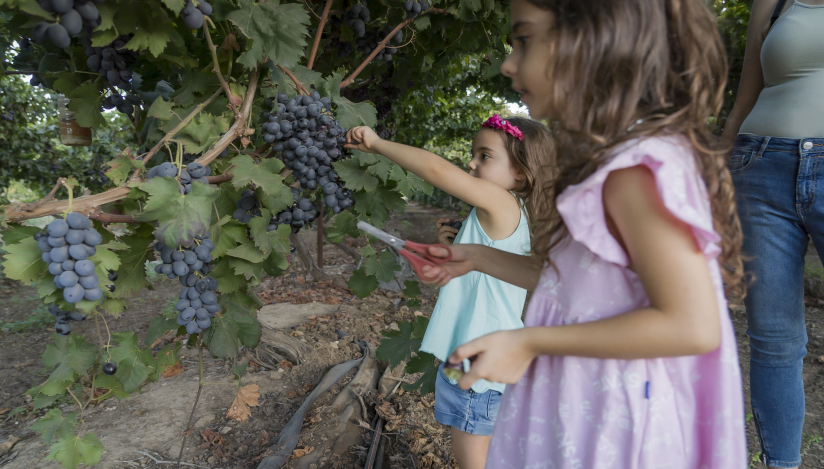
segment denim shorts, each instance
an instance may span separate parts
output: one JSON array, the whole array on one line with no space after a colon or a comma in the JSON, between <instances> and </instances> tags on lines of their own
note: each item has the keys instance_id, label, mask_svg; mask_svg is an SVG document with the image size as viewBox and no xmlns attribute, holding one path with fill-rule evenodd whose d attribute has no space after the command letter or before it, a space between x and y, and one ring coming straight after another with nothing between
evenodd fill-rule
<instances>
[{"instance_id":1,"label":"denim shorts","mask_svg":"<svg viewBox=\"0 0 824 469\"><path fill-rule=\"evenodd\" d=\"M443 373L443 363L438 370L436 381L435 400L435 408L434 412L436 421L442 424L451 426L461 431L471 434L485 436L491 435L500 405L502 393L491 389L481 393L476 392L471 389L463 390L453 381L449 380Z\"/></svg>"}]
</instances>

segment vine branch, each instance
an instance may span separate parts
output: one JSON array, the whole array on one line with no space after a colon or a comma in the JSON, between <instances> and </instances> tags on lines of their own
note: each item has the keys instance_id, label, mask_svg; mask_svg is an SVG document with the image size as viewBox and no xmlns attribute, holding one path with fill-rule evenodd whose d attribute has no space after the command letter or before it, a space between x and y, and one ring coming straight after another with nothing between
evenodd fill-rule
<instances>
[{"instance_id":1,"label":"vine branch","mask_svg":"<svg viewBox=\"0 0 824 469\"><path fill-rule=\"evenodd\" d=\"M44 203L53 200L56 193L67 181L67 179L63 177L60 177L57 182L50 192L41 200L25 204L21 206L21 211L32 211Z\"/></svg>"},{"instance_id":2,"label":"vine branch","mask_svg":"<svg viewBox=\"0 0 824 469\"><path fill-rule=\"evenodd\" d=\"M291 78L296 85L297 90L299 94L308 95L309 93L301 82L297 78L288 68L278 65L279 68Z\"/></svg>"},{"instance_id":3,"label":"vine branch","mask_svg":"<svg viewBox=\"0 0 824 469\"><path fill-rule=\"evenodd\" d=\"M430 8L414 18L408 18L395 27L375 48L372 52L355 70L351 75L341 82L340 87L341 89L353 83L355 79L363 70L386 46L389 41L395 34L412 21L424 14L433 13L447 13L447 10L435 8Z\"/></svg>"},{"instance_id":4,"label":"vine branch","mask_svg":"<svg viewBox=\"0 0 824 469\"><path fill-rule=\"evenodd\" d=\"M203 24L203 28L213 62L213 71L217 76L228 99L228 104L236 119L240 119L241 115L233 101L233 94L227 82L221 72L215 46L212 40L208 24L212 24L212 27L216 28L214 24L208 16L205 16L205 20Z\"/></svg>"},{"instance_id":5,"label":"vine branch","mask_svg":"<svg viewBox=\"0 0 824 469\"><path fill-rule=\"evenodd\" d=\"M328 19L329 14L333 1L334 0L327 0L315 37L312 49L308 61L307 68L311 70L313 67L317 52L324 28Z\"/></svg>"},{"instance_id":6,"label":"vine branch","mask_svg":"<svg viewBox=\"0 0 824 469\"><path fill-rule=\"evenodd\" d=\"M4 71L3 74L6 75L33 75L39 73L36 71Z\"/></svg>"}]
</instances>

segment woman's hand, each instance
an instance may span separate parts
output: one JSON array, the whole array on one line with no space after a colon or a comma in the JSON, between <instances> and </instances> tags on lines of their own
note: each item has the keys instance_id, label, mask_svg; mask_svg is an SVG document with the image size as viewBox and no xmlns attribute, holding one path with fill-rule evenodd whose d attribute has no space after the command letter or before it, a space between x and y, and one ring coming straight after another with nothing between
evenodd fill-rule
<instances>
[{"instance_id":1,"label":"woman's hand","mask_svg":"<svg viewBox=\"0 0 824 469\"><path fill-rule=\"evenodd\" d=\"M469 371L459 379L458 384L462 389L469 389L477 380L482 378L494 382L513 384L519 381L537 355L529 346L529 342L525 339L528 329L516 329L496 332L486 335L460 346L447 358L450 363L460 363L463 359L475 356Z\"/></svg>"},{"instance_id":2,"label":"woman's hand","mask_svg":"<svg viewBox=\"0 0 824 469\"><path fill-rule=\"evenodd\" d=\"M459 230L445 224L450 221L446 218L441 218L436 221L437 232L437 236L438 240L441 244L451 245Z\"/></svg>"},{"instance_id":3,"label":"woman's hand","mask_svg":"<svg viewBox=\"0 0 824 469\"><path fill-rule=\"evenodd\" d=\"M463 244L453 244L449 249L452 254L451 260L435 267L423 266L421 280L426 284L436 284L441 287L445 285L453 278L458 277L475 270L474 249L475 245ZM446 249L438 247L428 247L428 253L433 257L445 259L449 254Z\"/></svg>"},{"instance_id":4,"label":"woman's hand","mask_svg":"<svg viewBox=\"0 0 824 469\"><path fill-rule=\"evenodd\" d=\"M369 153L377 153L374 149L374 145L378 142L382 140L375 132L373 129L365 126L361 126L350 129L347 133L346 138L347 142L344 146L347 148L355 149Z\"/></svg>"}]
</instances>

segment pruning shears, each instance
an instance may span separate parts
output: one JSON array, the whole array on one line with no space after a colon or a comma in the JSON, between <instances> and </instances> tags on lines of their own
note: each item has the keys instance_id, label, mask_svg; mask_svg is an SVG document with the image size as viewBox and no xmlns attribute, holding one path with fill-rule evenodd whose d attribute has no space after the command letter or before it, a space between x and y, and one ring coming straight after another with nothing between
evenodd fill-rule
<instances>
[{"instance_id":1,"label":"pruning shears","mask_svg":"<svg viewBox=\"0 0 824 469\"><path fill-rule=\"evenodd\" d=\"M381 240L399 252L411 265L419 277L423 278L427 278L420 269L424 266L436 267L434 266L450 261L452 257L452 252L448 246L441 244L421 244L403 240L389 234L363 221L359 221L357 225L359 229ZM439 247L445 249L448 253L446 258L440 258L429 255L428 250L429 247Z\"/></svg>"}]
</instances>

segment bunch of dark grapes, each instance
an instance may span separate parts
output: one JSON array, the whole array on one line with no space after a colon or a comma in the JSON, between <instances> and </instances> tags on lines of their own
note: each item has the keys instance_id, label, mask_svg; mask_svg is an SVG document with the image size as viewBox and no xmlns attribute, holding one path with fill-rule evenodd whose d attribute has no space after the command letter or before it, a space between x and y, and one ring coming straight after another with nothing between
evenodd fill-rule
<instances>
[{"instance_id":1,"label":"bunch of dark grapes","mask_svg":"<svg viewBox=\"0 0 824 469\"><path fill-rule=\"evenodd\" d=\"M312 190L322 188L327 196L326 203L336 213L352 205L351 195L347 190L345 199L339 199L328 195L337 193L338 185L338 178L331 166L332 162L348 157L343 148L338 148L339 144L345 143L346 130L331 115L331 101L327 97L322 98L315 90L308 95L290 99L284 92L277 95L277 107L263 115L269 121L263 124L264 141L273 144L272 149L281 153L286 167L292 171L302 188ZM275 105L273 98L267 98L266 107Z\"/></svg>"},{"instance_id":2,"label":"bunch of dark grapes","mask_svg":"<svg viewBox=\"0 0 824 469\"><path fill-rule=\"evenodd\" d=\"M91 42L87 39L86 50L87 60L86 64L89 69L106 77L110 84L126 91L132 91L131 79L133 75L131 67L137 60L137 53L131 50L125 48L126 43L130 40L129 36L124 35L114 40L110 45L102 47L92 47ZM131 103L135 105L140 104L139 98L136 102ZM113 103L115 106L119 103Z\"/></svg>"},{"instance_id":3,"label":"bunch of dark grapes","mask_svg":"<svg viewBox=\"0 0 824 469\"><path fill-rule=\"evenodd\" d=\"M393 28L388 27L382 36L376 32L371 32L366 35L366 37L361 38L356 41L357 51L365 55L371 54L372 52L385 37L391 32ZM395 53L397 53L397 48L393 47L389 47L389 43L393 43L400 44L403 40L403 33L400 29L390 40L385 48L375 57L378 60L390 61Z\"/></svg>"},{"instance_id":4,"label":"bunch of dark grapes","mask_svg":"<svg viewBox=\"0 0 824 469\"><path fill-rule=\"evenodd\" d=\"M104 99L102 103L102 108L109 110L115 108L122 113L131 116L134 111L134 106L141 104L141 99L137 95L129 93L122 95L114 93Z\"/></svg>"},{"instance_id":5,"label":"bunch of dark grapes","mask_svg":"<svg viewBox=\"0 0 824 469\"><path fill-rule=\"evenodd\" d=\"M92 227L91 222L86 216L76 212L68 213L66 220L59 218L53 221L47 226L47 233L39 232L34 236L38 243L38 247L43 251L42 257L43 261L49 264L48 270L54 277L54 284L63 291L64 300L73 304L85 299L91 301L99 300L103 295L95 269L95 264L87 259L95 254L96 248L103 240L99 232Z\"/></svg>"},{"instance_id":6,"label":"bunch of dark grapes","mask_svg":"<svg viewBox=\"0 0 824 469\"><path fill-rule=\"evenodd\" d=\"M362 38L366 32L366 23L368 23L370 19L370 13L364 2L362 0L353 5L345 12L344 17L347 23L352 29L356 36Z\"/></svg>"},{"instance_id":7,"label":"bunch of dark grapes","mask_svg":"<svg viewBox=\"0 0 824 469\"><path fill-rule=\"evenodd\" d=\"M161 241L157 241L153 247L159 252L162 263L155 266L155 272L166 276L171 279L178 277L184 277L192 273L198 272L203 275L208 274L211 270L212 252L215 246L210 237L208 232L204 236L196 238L189 246L175 248L167 245Z\"/></svg>"},{"instance_id":8,"label":"bunch of dark grapes","mask_svg":"<svg viewBox=\"0 0 824 469\"><path fill-rule=\"evenodd\" d=\"M233 218L243 223L248 223L252 218L262 216L262 213L260 208L260 204L253 190L247 188L241 195L241 196L236 203L237 209L233 214Z\"/></svg>"},{"instance_id":9,"label":"bunch of dark grapes","mask_svg":"<svg viewBox=\"0 0 824 469\"><path fill-rule=\"evenodd\" d=\"M51 23L44 21L35 25L32 30L32 38L38 42L42 42L47 36L55 46L62 48L68 47L71 43L71 36L77 36L82 30L84 25L93 29L100 25L100 15L94 3L100 3L104 0L38 0L40 7L47 11L56 15L57 23Z\"/></svg>"},{"instance_id":10,"label":"bunch of dark grapes","mask_svg":"<svg viewBox=\"0 0 824 469\"><path fill-rule=\"evenodd\" d=\"M272 217L267 227L267 231L273 231L277 229L281 223L290 225L293 233L298 233L303 226L317 219L318 213L314 205L310 199L302 197L300 189L292 188L294 204L289 208L280 212Z\"/></svg>"},{"instance_id":11,"label":"bunch of dark grapes","mask_svg":"<svg viewBox=\"0 0 824 469\"><path fill-rule=\"evenodd\" d=\"M177 319L178 324L186 327L187 333L196 334L208 328L211 324L211 320L220 310L215 292L218 288L218 282L211 276L201 277L193 273L179 278L183 288L180 293L176 308L179 312Z\"/></svg>"},{"instance_id":12,"label":"bunch of dark grapes","mask_svg":"<svg viewBox=\"0 0 824 469\"><path fill-rule=\"evenodd\" d=\"M49 312L56 317L55 331L62 335L69 335L71 331L70 321L82 321L86 319L83 315L75 311L69 312L61 310L59 307L53 304L48 307Z\"/></svg>"},{"instance_id":13,"label":"bunch of dark grapes","mask_svg":"<svg viewBox=\"0 0 824 469\"><path fill-rule=\"evenodd\" d=\"M195 162L189 164L184 168L179 171L176 165L170 162L166 162L151 168L147 174L147 179L158 177L176 177L179 181L182 190L184 194L189 194L191 190L191 185L194 181L209 185L209 181L205 177L211 174L210 166Z\"/></svg>"},{"instance_id":14,"label":"bunch of dark grapes","mask_svg":"<svg viewBox=\"0 0 824 469\"><path fill-rule=\"evenodd\" d=\"M199 29L203 26L204 16L210 15L213 10L211 5L205 0L194 0L198 3L196 6L192 0L187 0L186 4L182 10L182 14L184 19L184 24L191 29Z\"/></svg>"},{"instance_id":15,"label":"bunch of dark grapes","mask_svg":"<svg viewBox=\"0 0 824 469\"><path fill-rule=\"evenodd\" d=\"M405 0L404 8L407 12L407 17L413 18L417 16L421 13L429 9L430 6L427 0Z\"/></svg>"}]
</instances>

